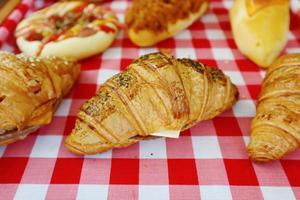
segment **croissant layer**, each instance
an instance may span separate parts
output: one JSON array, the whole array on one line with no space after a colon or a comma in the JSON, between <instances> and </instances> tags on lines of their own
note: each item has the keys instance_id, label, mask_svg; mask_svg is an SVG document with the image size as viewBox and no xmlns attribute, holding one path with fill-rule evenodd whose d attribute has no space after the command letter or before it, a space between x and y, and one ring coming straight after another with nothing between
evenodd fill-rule
<instances>
[{"instance_id":1,"label":"croissant layer","mask_svg":"<svg viewBox=\"0 0 300 200\"><path fill-rule=\"evenodd\" d=\"M252 121L250 142L248 148L249 153L252 158L257 161L267 161L279 159L298 148L300 144L300 54L291 54L279 58L268 70L262 86L262 90L257 105L257 113L255 117Z\"/></svg>"},{"instance_id":2,"label":"croissant layer","mask_svg":"<svg viewBox=\"0 0 300 200\"><path fill-rule=\"evenodd\" d=\"M53 113L64 95L70 90L79 74L80 67L76 63L55 57L39 58L28 57L21 55L16 55L6 52L0 52L0 145L11 143L20 139L22 139L42 125L50 123L52 118Z\"/></svg>"},{"instance_id":3,"label":"croissant layer","mask_svg":"<svg viewBox=\"0 0 300 200\"><path fill-rule=\"evenodd\" d=\"M237 98L237 89L224 74L220 70L206 66L190 59L176 59L169 55L161 53L154 53L142 56L133 62L125 71L114 76L104 83L95 96L82 105L78 114L75 126L71 133L66 140L66 147L71 151L78 154L93 154L102 152L115 147L124 147L135 143L141 140L151 138L151 134L162 131L178 131L186 129L194 125L199 121L210 119L232 106L235 102Z\"/></svg>"}]
</instances>

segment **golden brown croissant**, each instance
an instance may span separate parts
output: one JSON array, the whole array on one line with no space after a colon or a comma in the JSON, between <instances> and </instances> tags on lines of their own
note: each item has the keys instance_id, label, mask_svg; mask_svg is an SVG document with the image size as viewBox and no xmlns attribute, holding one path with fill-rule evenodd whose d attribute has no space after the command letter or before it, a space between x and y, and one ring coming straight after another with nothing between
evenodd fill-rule
<instances>
[{"instance_id":1,"label":"golden brown croissant","mask_svg":"<svg viewBox=\"0 0 300 200\"><path fill-rule=\"evenodd\" d=\"M263 83L261 92L257 107L257 113L252 122L250 142L248 148L249 153L252 158L257 161L267 161L279 159L288 153L299 147L300 143L300 54L290 54L280 58L274 63L269 68Z\"/></svg>"},{"instance_id":2,"label":"golden brown croissant","mask_svg":"<svg viewBox=\"0 0 300 200\"><path fill-rule=\"evenodd\" d=\"M290 19L289 6L289 0L235 0L234 4L230 11L230 21L234 38L235 41L240 51L258 65L262 67L268 67L278 56L287 43Z\"/></svg>"},{"instance_id":3,"label":"golden brown croissant","mask_svg":"<svg viewBox=\"0 0 300 200\"><path fill-rule=\"evenodd\" d=\"M220 70L206 66L190 59L176 59L169 55L161 53L154 53L145 55L136 60L129 66L127 70L114 76L103 84L95 96L82 105L78 114L75 126L71 133L66 140L66 147L72 152L79 154L93 154L102 152L115 147L124 147L137 142L142 139L146 139L153 133L164 131L178 131L186 129L194 125L200 121L210 119L214 117L230 107L236 102L238 94L236 87L231 83L230 79L223 74Z\"/></svg>"},{"instance_id":4,"label":"golden brown croissant","mask_svg":"<svg viewBox=\"0 0 300 200\"><path fill-rule=\"evenodd\" d=\"M28 57L21 55L16 55L6 52L0 52L0 145L11 143L24 138L42 125L50 123L52 118L53 113L56 107L66 93L70 90L79 74L80 68L76 63L55 57L50 57L42 59L38 58Z\"/></svg>"}]
</instances>

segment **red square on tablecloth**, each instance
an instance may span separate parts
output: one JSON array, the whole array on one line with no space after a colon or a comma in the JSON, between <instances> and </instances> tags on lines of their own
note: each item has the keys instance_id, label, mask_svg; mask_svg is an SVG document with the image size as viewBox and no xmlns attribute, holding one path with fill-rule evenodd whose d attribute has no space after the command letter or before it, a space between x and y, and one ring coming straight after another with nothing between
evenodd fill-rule
<instances>
[{"instance_id":1,"label":"red square on tablecloth","mask_svg":"<svg viewBox=\"0 0 300 200\"><path fill-rule=\"evenodd\" d=\"M300 160L282 160L281 163L283 167L291 185L292 186L300 186Z\"/></svg>"},{"instance_id":2,"label":"red square on tablecloth","mask_svg":"<svg viewBox=\"0 0 300 200\"><path fill-rule=\"evenodd\" d=\"M252 186L258 185L258 181L253 167L252 165L252 161L244 159L224 159L225 167L227 172L228 180L230 185L254 185Z\"/></svg>"},{"instance_id":3,"label":"red square on tablecloth","mask_svg":"<svg viewBox=\"0 0 300 200\"><path fill-rule=\"evenodd\" d=\"M241 130L240 129L239 125L236 118L234 117L215 117L213 120L213 122L215 126L216 132L218 136L241 136L242 134Z\"/></svg>"},{"instance_id":4,"label":"red square on tablecloth","mask_svg":"<svg viewBox=\"0 0 300 200\"><path fill-rule=\"evenodd\" d=\"M210 48L211 46L211 45L208 39L192 39L193 44L195 48Z\"/></svg>"},{"instance_id":5,"label":"red square on tablecloth","mask_svg":"<svg viewBox=\"0 0 300 200\"><path fill-rule=\"evenodd\" d=\"M261 85L247 85L248 90L250 95L252 98L252 99L257 100L261 90Z\"/></svg>"},{"instance_id":6,"label":"red square on tablecloth","mask_svg":"<svg viewBox=\"0 0 300 200\"><path fill-rule=\"evenodd\" d=\"M22 177L24 171L27 164L28 158L14 157L3 157L1 158L0 159L0 183L19 183Z\"/></svg>"},{"instance_id":7,"label":"red square on tablecloth","mask_svg":"<svg viewBox=\"0 0 300 200\"><path fill-rule=\"evenodd\" d=\"M197 185L198 183L198 179L196 166L195 161L194 159L168 159L168 164L169 180L169 184L178 185L182 184L183 185Z\"/></svg>"},{"instance_id":8,"label":"red square on tablecloth","mask_svg":"<svg viewBox=\"0 0 300 200\"><path fill-rule=\"evenodd\" d=\"M139 160L137 159L125 159L113 158L112 161L111 165L110 184L138 184L139 180Z\"/></svg>"},{"instance_id":9,"label":"red square on tablecloth","mask_svg":"<svg viewBox=\"0 0 300 200\"><path fill-rule=\"evenodd\" d=\"M82 166L83 162L83 158L58 158L55 165L51 181L51 184L78 184L80 180Z\"/></svg>"},{"instance_id":10,"label":"red square on tablecloth","mask_svg":"<svg viewBox=\"0 0 300 200\"><path fill-rule=\"evenodd\" d=\"M90 58L83 60L79 63L81 63L81 70L98 70L100 65L101 65L101 60L99 55L95 56L94 56Z\"/></svg>"},{"instance_id":11,"label":"red square on tablecloth","mask_svg":"<svg viewBox=\"0 0 300 200\"><path fill-rule=\"evenodd\" d=\"M75 84L76 90L74 90L73 98L78 99L88 99L95 95L97 89L97 85L95 84L77 84L76 86Z\"/></svg>"}]
</instances>

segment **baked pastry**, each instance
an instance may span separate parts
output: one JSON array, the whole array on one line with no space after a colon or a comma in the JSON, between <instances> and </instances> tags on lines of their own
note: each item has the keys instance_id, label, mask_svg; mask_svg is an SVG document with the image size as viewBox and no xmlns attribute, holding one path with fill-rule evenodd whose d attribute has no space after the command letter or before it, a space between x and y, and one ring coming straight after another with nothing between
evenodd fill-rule
<instances>
[{"instance_id":1,"label":"baked pastry","mask_svg":"<svg viewBox=\"0 0 300 200\"><path fill-rule=\"evenodd\" d=\"M230 22L234 39L240 51L258 65L262 67L268 67L276 59L287 43L290 19L289 6L289 0L235 0L233 6L230 10Z\"/></svg>"},{"instance_id":2,"label":"baked pastry","mask_svg":"<svg viewBox=\"0 0 300 200\"><path fill-rule=\"evenodd\" d=\"M171 0L166 1L164 0L133 0L132 6L127 11L125 15L125 23L127 27L128 31L128 35L133 43L139 46L149 46L153 45L174 35L178 32L188 27L196 20L207 10L208 6L208 0L183 0L185 1Z\"/></svg>"},{"instance_id":3,"label":"baked pastry","mask_svg":"<svg viewBox=\"0 0 300 200\"><path fill-rule=\"evenodd\" d=\"M0 145L8 144L24 138L30 133L36 130L42 125L49 124L51 121L53 113L65 94L67 94L72 87L80 71L80 66L74 62L55 57L44 58L44 59L29 57L22 55L16 55L6 52L0 51Z\"/></svg>"},{"instance_id":4,"label":"baked pastry","mask_svg":"<svg viewBox=\"0 0 300 200\"><path fill-rule=\"evenodd\" d=\"M298 148L300 144L300 54L290 54L280 58L273 64L272 64L268 70L262 86L262 90L257 105L257 113L255 117L252 121L250 142L247 148L252 159L258 161L267 161L279 159Z\"/></svg>"},{"instance_id":5,"label":"baked pastry","mask_svg":"<svg viewBox=\"0 0 300 200\"><path fill-rule=\"evenodd\" d=\"M229 108L236 102L238 94L237 89L231 82L229 78L223 74L221 70L207 66L189 59L176 59L169 55L161 53L154 53L145 55L136 60L129 66L127 70L114 76L104 83L95 96L82 105L77 116L75 127L67 138L65 142L66 147L72 152L78 154L96 154L117 147L125 147L141 140L150 138L158 132L174 132L187 129L199 122L203 120L207 120L212 118Z\"/></svg>"},{"instance_id":6,"label":"baked pastry","mask_svg":"<svg viewBox=\"0 0 300 200\"><path fill-rule=\"evenodd\" d=\"M78 60L100 53L110 46L119 30L119 23L117 18L113 12L91 3L89 4L82 1L71 1L69 2L59 2L34 13L19 23L16 29L15 35L17 39L17 45L23 53L33 56L46 56L51 55L65 57Z\"/></svg>"}]
</instances>

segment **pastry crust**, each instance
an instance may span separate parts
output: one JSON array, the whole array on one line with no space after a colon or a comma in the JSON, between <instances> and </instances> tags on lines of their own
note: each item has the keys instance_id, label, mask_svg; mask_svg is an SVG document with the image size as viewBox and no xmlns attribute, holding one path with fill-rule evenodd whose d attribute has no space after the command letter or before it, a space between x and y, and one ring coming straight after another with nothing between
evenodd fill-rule
<instances>
[{"instance_id":1,"label":"pastry crust","mask_svg":"<svg viewBox=\"0 0 300 200\"><path fill-rule=\"evenodd\" d=\"M285 155L300 147L300 54L290 54L281 57L276 62L272 64L268 70L262 85L262 90L258 102L256 116L252 121L250 142L248 146L248 152L253 160L262 162L281 159Z\"/></svg>"},{"instance_id":2,"label":"pastry crust","mask_svg":"<svg viewBox=\"0 0 300 200\"><path fill-rule=\"evenodd\" d=\"M143 56L136 60L129 66L127 70L114 76L103 84L95 96L82 105L78 114L75 127L65 141L66 147L72 152L78 154L96 154L114 148L126 147L143 139L150 139L152 134L162 131L175 131L184 130L203 120L207 120L212 118L229 108L236 102L238 95L237 89L225 75L220 70L206 66L190 59L176 59L169 55L161 53L154 53Z\"/></svg>"},{"instance_id":3,"label":"pastry crust","mask_svg":"<svg viewBox=\"0 0 300 200\"><path fill-rule=\"evenodd\" d=\"M0 52L0 145L11 143L18 140L23 139L30 133L36 130L42 125L50 123L54 112L64 95L66 95L72 87L79 74L80 67L76 63L55 57L49 57L46 59L35 58L22 55L17 56L13 54L5 52Z\"/></svg>"},{"instance_id":4,"label":"pastry crust","mask_svg":"<svg viewBox=\"0 0 300 200\"><path fill-rule=\"evenodd\" d=\"M289 12L289 0L268 0L264 1L252 0L235 0L234 4L230 11L230 21L234 39L240 51L258 65L262 67L267 67L276 59L287 43L290 17Z\"/></svg>"},{"instance_id":5,"label":"pastry crust","mask_svg":"<svg viewBox=\"0 0 300 200\"><path fill-rule=\"evenodd\" d=\"M152 0L147 0L145 1L134 1L131 9L126 12L125 21L127 28L128 35L132 42L139 46L150 46L155 44L174 35L180 31L188 27L197 19L204 14L208 7L208 0L198 0L194 2L190 0L184 1L170 1L170 3L164 3L160 0L150 1Z\"/></svg>"},{"instance_id":6,"label":"pastry crust","mask_svg":"<svg viewBox=\"0 0 300 200\"><path fill-rule=\"evenodd\" d=\"M17 27L16 31L17 43L21 51L28 55L35 56L43 56L43 57L51 55L65 57L75 60L83 59L101 52L108 48L114 40L119 29L118 21L114 13L98 6L78 1L74 1L70 2L60 2L35 13L21 22ZM34 29L38 30L38 34L35 30ZM37 37L32 39L33 36ZM69 14L73 12L74 14Z\"/></svg>"}]
</instances>

